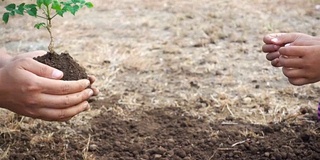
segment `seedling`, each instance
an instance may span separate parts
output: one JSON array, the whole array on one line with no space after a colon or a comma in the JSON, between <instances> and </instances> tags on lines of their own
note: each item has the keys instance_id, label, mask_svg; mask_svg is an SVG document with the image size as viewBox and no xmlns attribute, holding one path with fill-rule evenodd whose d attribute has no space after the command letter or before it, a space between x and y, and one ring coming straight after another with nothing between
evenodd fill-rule
<instances>
[{"instance_id":1,"label":"seedling","mask_svg":"<svg viewBox=\"0 0 320 160\"><path fill-rule=\"evenodd\" d=\"M75 15L77 11L82 8L86 6L86 7L90 8L94 7L92 3L85 0L67 0L63 1L55 0L38 0L34 3L27 4L25 3L18 4L12 3L10 4L5 7L6 11L2 16L2 20L6 23L8 23L11 16L20 15L27 15L39 18L43 20L43 21L35 24L34 27L38 29L42 28L46 28L50 36L50 42L48 46L49 53L56 53L54 50L54 38L51 31L52 27L52 20L57 16L61 16L62 18L64 14L68 12L74 15Z\"/></svg>"}]
</instances>

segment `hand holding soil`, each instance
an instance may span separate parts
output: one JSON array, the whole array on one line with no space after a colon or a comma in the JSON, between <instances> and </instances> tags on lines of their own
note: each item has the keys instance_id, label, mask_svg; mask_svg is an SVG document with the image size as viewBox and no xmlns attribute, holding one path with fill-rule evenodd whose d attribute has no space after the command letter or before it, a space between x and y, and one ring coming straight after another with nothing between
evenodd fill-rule
<instances>
[{"instance_id":1,"label":"hand holding soil","mask_svg":"<svg viewBox=\"0 0 320 160\"><path fill-rule=\"evenodd\" d=\"M75 115L89 108L89 105L87 101L92 95L96 95L99 90L88 88L95 80L95 78L91 76L90 80L66 81L59 80L64 76L62 72L49 66L45 65L34 60L30 57L38 56L46 52L43 51L39 51L35 52L30 52L10 59L0 70L0 106L19 114L35 118L51 121L65 121L71 118Z\"/></svg>"},{"instance_id":2,"label":"hand holding soil","mask_svg":"<svg viewBox=\"0 0 320 160\"><path fill-rule=\"evenodd\" d=\"M8 24L9 17L17 14L22 15L29 14L27 15L43 19L46 21L35 24L35 28L39 28L43 27L47 29L50 37L50 42L48 48L49 52L41 51L32 52L12 58L3 51L1 57L1 77L0 81L1 91L1 99L0 106L8 109L14 112L25 116L47 120L64 121L68 120L77 114L89 108L88 100L91 96L99 94L97 88L91 88L91 84L95 82L95 77L88 76L84 68L77 63L68 53L57 54L54 50L54 41L51 29L52 27L52 19L58 15L63 17L64 13L69 12L74 15L81 8L85 6L89 8L93 7L92 2L80 1L68 1L64 2L54 1L37 1L30 4L23 3L19 4L11 3L4 8L8 11L3 14L2 20ZM61 81L59 80L67 80L70 82Z\"/></svg>"}]
</instances>

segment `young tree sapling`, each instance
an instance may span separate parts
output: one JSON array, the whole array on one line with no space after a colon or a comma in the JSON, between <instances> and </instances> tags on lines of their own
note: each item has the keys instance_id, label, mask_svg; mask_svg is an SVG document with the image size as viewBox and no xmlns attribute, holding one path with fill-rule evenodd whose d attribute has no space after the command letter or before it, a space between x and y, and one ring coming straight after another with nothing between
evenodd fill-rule
<instances>
[{"instance_id":1,"label":"young tree sapling","mask_svg":"<svg viewBox=\"0 0 320 160\"><path fill-rule=\"evenodd\" d=\"M46 64L61 70L64 72L64 75L63 80L75 80L85 78L87 78L87 76L83 68L78 65L67 53L63 53L60 55L65 57L51 58L57 54L54 49L54 38L52 34L52 20L57 16L63 17L65 13L69 12L73 15L75 15L77 11L84 7L92 8L93 4L85 0L63 0L65 1L59 0L34 0L34 3L23 3L19 4L11 3L5 7L6 11L3 15L2 20L7 24L11 16L20 15L27 15L35 17L44 20L35 24L34 27L38 29L44 28L48 31L50 38L50 42L48 46L48 53L42 57L40 57L34 59ZM73 62L67 62L72 64L61 64L57 65L50 61L46 59L54 59L59 62L66 59ZM64 78L64 77L68 77L66 72L70 72L72 78ZM77 72L83 72L85 73L78 73L72 70L76 65ZM63 65L69 65L65 67L60 67ZM78 78L73 77L77 76ZM44 60L42 59L47 58Z\"/></svg>"},{"instance_id":2,"label":"young tree sapling","mask_svg":"<svg viewBox=\"0 0 320 160\"><path fill-rule=\"evenodd\" d=\"M50 36L50 42L48 47L49 51L49 53L55 53L54 48L54 39L51 31L52 25L52 19L56 17L57 15L63 17L64 14L68 12L74 15L77 11L85 6L89 8L90 8L94 7L92 3L85 0L70 0L66 1L52 0L37 0L36 3L29 4L23 3L19 4L11 3L4 8L8 11L3 14L2 19L5 23L8 23L9 19L10 16L19 15L25 15L25 14L42 19L46 22L41 22L34 25L35 28L39 29L43 27L46 28Z\"/></svg>"}]
</instances>

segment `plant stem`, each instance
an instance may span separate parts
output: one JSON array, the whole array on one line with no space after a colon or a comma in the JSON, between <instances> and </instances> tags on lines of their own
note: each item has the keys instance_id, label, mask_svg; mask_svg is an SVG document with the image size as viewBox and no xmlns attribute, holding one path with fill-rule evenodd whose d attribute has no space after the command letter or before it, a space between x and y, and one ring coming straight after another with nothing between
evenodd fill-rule
<instances>
[{"instance_id":1,"label":"plant stem","mask_svg":"<svg viewBox=\"0 0 320 160\"><path fill-rule=\"evenodd\" d=\"M53 50L54 46L54 39L52 35L51 28L51 20L52 19L48 20L48 24L47 24L46 28L49 33L50 37L50 42L48 48L49 52L51 53L55 53L54 48Z\"/></svg>"},{"instance_id":2,"label":"plant stem","mask_svg":"<svg viewBox=\"0 0 320 160\"><path fill-rule=\"evenodd\" d=\"M51 19L52 21L52 17L50 17L50 10L48 6L46 6L47 11L46 9L46 11L47 15L46 13L47 19L47 23L46 28L49 33L50 37L50 42L48 47L49 53L53 54L54 52L55 54L54 47L54 40L51 30L52 24Z\"/></svg>"}]
</instances>

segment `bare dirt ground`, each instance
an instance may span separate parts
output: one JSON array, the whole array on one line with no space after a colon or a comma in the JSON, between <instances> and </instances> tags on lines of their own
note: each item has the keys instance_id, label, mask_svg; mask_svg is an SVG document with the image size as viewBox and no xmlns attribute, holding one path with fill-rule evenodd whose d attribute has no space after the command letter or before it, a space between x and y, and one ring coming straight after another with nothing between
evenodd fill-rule
<instances>
[{"instance_id":1,"label":"bare dirt ground","mask_svg":"<svg viewBox=\"0 0 320 160\"><path fill-rule=\"evenodd\" d=\"M19 116L4 110L0 111L0 159L137 159L141 160L154 159L216 160L233 159L271 159L275 160L288 159L320 159L320 133L316 116L320 87L316 84L297 87L289 84L279 68L272 68L261 51L263 35L274 32L300 32L318 36L320 13L314 7L320 1L302 0L187 0L121 0L117 1L107 0L93 0L95 8L82 10L74 17L70 15L56 20L54 24L57 48L62 52L66 50L86 68L89 74L94 75L99 79L95 85L101 90L101 94L92 100L92 109L77 116L68 122L61 123L41 121ZM17 54L38 49L45 49L48 42L47 32L33 29L34 18L16 17L7 25L1 24L0 33L0 44L13 54ZM0 2L3 7L5 2Z\"/></svg>"}]
</instances>

